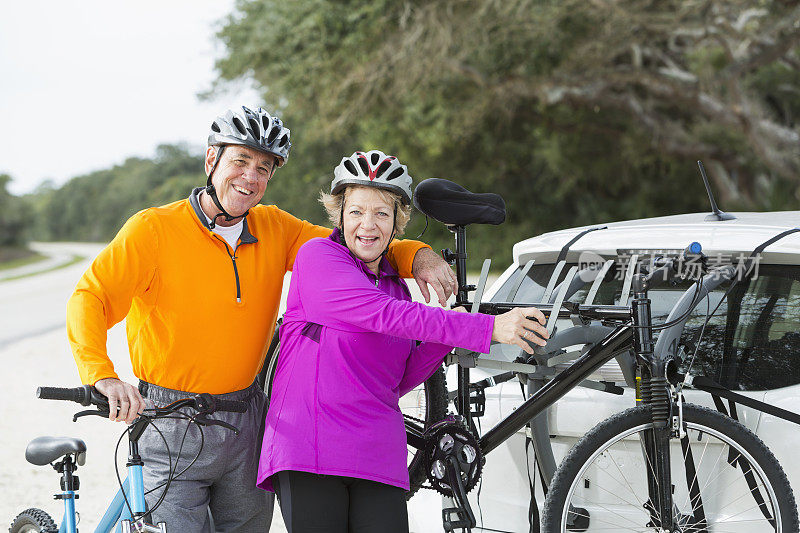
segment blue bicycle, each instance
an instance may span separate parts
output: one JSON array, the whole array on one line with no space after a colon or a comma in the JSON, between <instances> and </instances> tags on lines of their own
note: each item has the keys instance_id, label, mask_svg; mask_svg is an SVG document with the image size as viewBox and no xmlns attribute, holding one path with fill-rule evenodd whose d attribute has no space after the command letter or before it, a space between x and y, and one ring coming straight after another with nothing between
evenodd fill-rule
<instances>
[{"instance_id":1,"label":"blue bicycle","mask_svg":"<svg viewBox=\"0 0 800 533\"><path fill-rule=\"evenodd\" d=\"M219 425L238 433L238 429L226 423L207 417L217 411L245 412L247 406L243 402L217 399L207 394L200 395L176 401L166 406L147 409L125 430L129 444L126 479L122 480L118 477L120 488L95 530L96 533L120 532L125 533L133 532L162 533L167 532L167 525L162 522L155 525L148 522L148 516L163 500L171 482L182 474L192 465L193 461L180 472L176 474L177 464L172 466L168 480L161 486L152 488L149 492L161 489L161 496L151 510L146 507L142 470L144 462L138 452L138 440L152 421L161 418L181 418L201 426ZM64 502L64 515L59 525L42 509L30 508L19 514L11 524L10 533L77 533L77 524L75 502L79 488L79 478L73 473L85 463L86 444L78 438L54 437L38 437L29 443L26 450L26 461L39 466L50 465L61 475L60 492L54 497ZM37 397L43 399L73 401L86 406L92 405L96 408L79 412L73 416L73 421L83 416L95 415L109 417L108 400L89 385L74 388L41 387L37 389Z\"/></svg>"}]
</instances>

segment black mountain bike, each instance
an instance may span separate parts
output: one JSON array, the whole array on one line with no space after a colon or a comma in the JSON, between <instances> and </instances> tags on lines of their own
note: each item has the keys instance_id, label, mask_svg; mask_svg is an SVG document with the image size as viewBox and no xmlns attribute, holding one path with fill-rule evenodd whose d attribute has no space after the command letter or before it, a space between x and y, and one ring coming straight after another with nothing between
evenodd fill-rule
<instances>
[{"instance_id":1,"label":"black mountain bike","mask_svg":"<svg viewBox=\"0 0 800 533\"><path fill-rule=\"evenodd\" d=\"M466 494L478 484L486 455L528 424L539 464L549 488L542 525L546 532L583 531L702 532L723 531L798 532L797 508L787 478L773 455L758 438L738 422L715 411L684 403L682 391L687 384L800 424L799 416L731 392L710 380L679 373L682 362L675 347L689 314L712 290L741 274L733 265L707 272L699 245L693 243L682 253L655 261L650 269L631 261L625 275L623 305L592 305L594 295L615 266L611 260L580 271L577 266L565 270L565 261L560 257L541 302L481 302L490 263L485 260L478 285L466 285L466 227L471 224L500 224L506 219L504 201L496 194L474 194L447 180L433 179L422 181L414 192L414 204L422 213L445 224L455 235L456 252L444 250L445 259L456 265L459 288L455 305L489 314L499 314L516 307L536 306L548 317L549 342L530 356L521 350L517 362L502 362L457 349L445 362L458 365L457 391L448 394L441 369L418 390L403 399L409 450L410 496L424 484L451 498L453 506L442 510L445 531L469 530L477 524ZM588 380L595 370L615 358L630 385L636 386L637 406L598 424L572 449L557 472L545 417L538 416L577 385L622 394L618 385ZM479 435L473 420L482 415L484 388L515 378L528 385L529 399L498 424ZM648 291L658 284L680 280L688 263L699 265L701 273L672 310L665 324L653 325ZM480 365L506 371L491 379L470 383L469 370ZM268 393L277 356L277 339L265 365L264 380ZM570 303L569 298L588 281L593 284L584 304ZM571 319L574 326L555 331L558 319ZM554 365L573 361L567 369L555 374ZM456 414L445 415L449 399L454 401ZM531 266L530 262L520 273L517 289ZM765 242L754 254L789 232Z\"/></svg>"}]
</instances>

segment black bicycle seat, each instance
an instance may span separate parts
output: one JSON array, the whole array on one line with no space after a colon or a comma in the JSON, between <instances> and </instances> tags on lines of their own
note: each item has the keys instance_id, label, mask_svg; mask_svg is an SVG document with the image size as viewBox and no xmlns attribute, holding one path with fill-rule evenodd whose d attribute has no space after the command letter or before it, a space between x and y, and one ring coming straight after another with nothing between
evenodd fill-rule
<instances>
[{"instance_id":1,"label":"black bicycle seat","mask_svg":"<svg viewBox=\"0 0 800 533\"><path fill-rule=\"evenodd\" d=\"M82 453L87 449L84 441L76 438L60 437L38 437L30 442L26 449L25 456L27 461L35 465L43 466L49 464L67 454Z\"/></svg>"},{"instance_id":2,"label":"black bicycle seat","mask_svg":"<svg viewBox=\"0 0 800 533\"><path fill-rule=\"evenodd\" d=\"M420 182L414 190L413 201L416 208L428 216L447 225L489 224L496 225L503 223L506 216L505 203L500 195L492 193L473 193L461 186L451 181L439 178L430 178Z\"/></svg>"}]
</instances>

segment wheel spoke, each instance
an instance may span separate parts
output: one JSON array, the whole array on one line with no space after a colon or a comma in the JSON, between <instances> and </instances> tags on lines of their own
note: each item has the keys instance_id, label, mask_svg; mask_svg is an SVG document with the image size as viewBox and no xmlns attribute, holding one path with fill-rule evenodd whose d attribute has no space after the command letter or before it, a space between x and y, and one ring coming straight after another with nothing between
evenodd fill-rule
<instances>
[{"instance_id":1,"label":"wheel spoke","mask_svg":"<svg viewBox=\"0 0 800 533\"><path fill-rule=\"evenodd\" d=\"M703 490L699 487L698 478L698 474L704 458L706 454L711 439L707 438L703 446L703 449L699 459L695 466L695 473L691 482L692 483L687 484L687 489L692 486L694 485L698 487L698 491L702 494ZM691 491L687 490L687 495L684 504L681 508L684 508L690 505ZM687 433L688 447L691 451L692 445L692 440ZM692 511L696 511L696 507L692 506L691 505ZM684 456L684 462L686 459Z\"/></svg>"}]
</instances>

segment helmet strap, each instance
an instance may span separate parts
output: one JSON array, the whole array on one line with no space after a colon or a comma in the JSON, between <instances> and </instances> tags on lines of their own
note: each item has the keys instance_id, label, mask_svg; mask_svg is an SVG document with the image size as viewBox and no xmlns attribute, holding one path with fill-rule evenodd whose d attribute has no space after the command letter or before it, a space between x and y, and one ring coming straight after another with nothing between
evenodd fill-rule
<instances>
[{"instance_id":1,"label":"helmet strap","mask_svg":"<svg viewBox=\"0 0 800 533\"><path fill-rule=\"evenodd\" d=\"M394 205L393 223L392 232L388 241L387 246L381 254L380 256L381 260L388 252L388 250L395 236L396 232L396 228L397 212L398 208L397 206L397 202L395 202Z\"/></svg>"},{"instance_id":2,"label":"helmet strap","mask_svg":"<svg viewBox=\"0 0 800 533\"><path fill-rule=\"evenodd\" d=\"M370 263L380 260L388 253L388 250L394 238L396 233L396 229L397 211L398 209L396 201L394 205L393 225L391 234L386 247L380 255ZM341 243L347 247L347 243L346 238L344 232L344 221L343 217L344 211L344 198L343 200L340 215Z\"/></svg>"},{"instance_id":3,"label":"helmet strap","mask_svg":"<svg viewBox=\"0 0 800 533\"><path fill-rule=\"evenodd\" d=\"M220 212L213 217L209 225L209 226L212 231L215 227L217 218L224 217L224 220L228 222L245 216L249 213L249 209L244 213L237 217L230 215L223 207L217 195L216 190L212 182L212 176L221 158L223 152L226 146L221 144L215 151L215 159L208 177L205 191L210 197Z\"/></svg>"}]
</instances>

